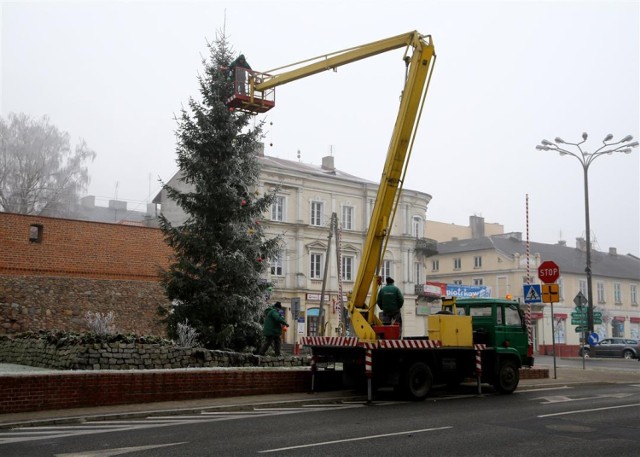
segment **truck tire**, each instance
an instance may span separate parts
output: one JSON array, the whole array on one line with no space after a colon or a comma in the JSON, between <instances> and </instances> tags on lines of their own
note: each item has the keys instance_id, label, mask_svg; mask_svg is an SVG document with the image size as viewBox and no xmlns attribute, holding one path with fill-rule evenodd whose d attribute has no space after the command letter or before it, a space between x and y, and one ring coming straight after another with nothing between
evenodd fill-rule
<instances>
[{"instance_id":1,"label":"truck tire","mask_svg":"<svg viewBox=\"0 0 640 457\"><path fill-rule=\"evenodd\" d=\"M515 391L519 383L519 368L512 360L501 360L494 386L497 391L502 394L509 394Z\"/></svg>"},{"instance_id":2,"label":"truck tire","mask_svg":"<svg viewBox=\"0 0 640 457\"><path fill-rule=\"evenodd\" d=\"M407 398L414 401L421 401L425 399L431 390L433 382L433 375L428 365L422 362L414 362L402 373L401 382L401 391L404 395Z\"/></svg>"}]
</instances>

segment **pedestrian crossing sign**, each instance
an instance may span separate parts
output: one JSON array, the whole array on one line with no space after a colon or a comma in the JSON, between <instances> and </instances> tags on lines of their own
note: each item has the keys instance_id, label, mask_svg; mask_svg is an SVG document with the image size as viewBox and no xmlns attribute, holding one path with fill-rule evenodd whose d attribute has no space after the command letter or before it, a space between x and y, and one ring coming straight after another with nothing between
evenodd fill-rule
<instances>
[{"instance_id":1,"label":"pedestrian crossing sign","mask_svg":"<svg viewBox=\"0 0 640 457\"><path fill-rule=\"evenodd\" d=\"M525 284L523 287L524 303L542 303L541 290L541 286L538 284Z\"/></svg>"}]
</instances>

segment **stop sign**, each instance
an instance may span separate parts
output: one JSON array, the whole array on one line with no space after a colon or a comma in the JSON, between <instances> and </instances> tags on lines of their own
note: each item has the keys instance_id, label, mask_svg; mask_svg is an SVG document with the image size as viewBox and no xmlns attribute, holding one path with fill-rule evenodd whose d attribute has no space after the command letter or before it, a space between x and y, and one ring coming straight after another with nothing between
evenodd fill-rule
<instances>
[{"instance_id":1,"label":"stop sign","mask_svg":"<svg viewBox=\"0 0 640 457\"><path fill-rule=\"evenodd\" d=\"M538 276L541 281L545 283L552 283L556 282L560 275L560 271L558 266L555 262L551 261L545 261L538 267Z\"/></svg>"}]
</instances>

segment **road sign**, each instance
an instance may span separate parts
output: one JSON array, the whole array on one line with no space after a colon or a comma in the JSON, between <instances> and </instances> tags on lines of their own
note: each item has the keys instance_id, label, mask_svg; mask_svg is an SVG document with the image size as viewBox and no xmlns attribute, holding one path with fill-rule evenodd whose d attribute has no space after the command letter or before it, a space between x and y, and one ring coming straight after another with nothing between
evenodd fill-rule
<instances>
[{"instance_id":1,"label":"road sign","mask_svg":"<svg viewBox=\"0 0 640 457\"><path fill-rule=\"evenodd\" d=\"M525 303L542 303L541 290L541 286L538 284L526 284L522 287L524 292L523 294Z\"/></svg>"},{"instance_id":2,"label":"road sign","mask_svg":"<svg viewBox=\"0 0 640 457\"><path fill-rule=\"evenodd\" d=\"M571 321L571 325L582 325L586 326L588 323L585 315L585 318L572 318Z\"/></svg>"},{"instance_id":3,"label":"road sign","mask_svg":"<svg viewBox=\"0 0 640 457\"><path fill-rule=\"evenodd\" d=\"M545 303L559 303L559 284L542 284L542 301Z\"/></svg>"},{"instance_id":4,"label":"road sign","mask_svg":"<svg viewBox=\"0 0 640 457\"><path fill-rule=\"evenodd\" d=\"M594 346L598 343L599 339L599 335L597 333L593 332L588 337L588 341L589 345Z\"/></svg>"},{"instance_id":5,"label":"road sign","mask_svg":"<svg viewBox=\"0 0 640 457\"><path fill-rule=\"evenodd\" d=\"M580 308L586 305L588 302L587 298L581 293L583 292L578 292L573 301L576 306Z\"/></svg>"},{"instance_id":6,"label":"road sign","mask_svg":"<svg viewBox=\"0 0 640 457\"><path fill-rule=\"evenodd\" d=\"M587 318L587 314L586 313L578 312L572 312L571 315L572 319L575 318L582 318L586 319Z\"/></svg>"},{"instance_id":7,"label":"road sign","mask_svg":"<svg viewBox=\"0 0 640 457\"><path fill-rule=\"evenodd\" d=\"M588 327L585 325L586 326L581 326L575 327L575 332L578 333L582 333L586 331L587 331Z\"/></svg>"},{"instance_id":8,"label":"road sign","mask_svg":"<svg viewBox=\"0 0 640 457\"><path fill-rule=\"evenodd\" d=\"M560 275L560 271L558 266L555 262L551 261L545 261L538 267L538 276L541 281L545 283L552 283L556 282Z\"/></svg>"},{"instance_id":9,"label":"road sign","mask_svg":"<svg viewBox=\"0 0 640 457\"><path fill-rule=\"evenodd\" d=\"M602 317L602 313L600 312L594 312L592 313L595 320L595 318L597 318L601 319Z\"/></svg>"}]
</instances>

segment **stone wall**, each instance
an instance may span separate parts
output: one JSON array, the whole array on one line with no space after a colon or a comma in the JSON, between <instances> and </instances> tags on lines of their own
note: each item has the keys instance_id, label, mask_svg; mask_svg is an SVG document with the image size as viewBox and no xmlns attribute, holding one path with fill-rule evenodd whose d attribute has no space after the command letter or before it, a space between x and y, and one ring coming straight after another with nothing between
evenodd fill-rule
<instances>
[{"instance_id":1,"label":"stone wall","mask_svg":"<svg viewBox=\"0 0 640 457\"><path fill-rule=\"evenodd\" d=\"M299 367L308 366L310 362L308 357L262 357L247 353L239 353L220 351L213 351L202 348L182 348L169 344L147 344L139 342L109 342L74 344L66 344L62 341L52 343L41 339L19 338L15 339L5 338L0 341L0 363L11 363L29 366L65 370L132 370L231 367Z\"/></svg>"},{"instance_id":2,"label":"stone wall","mask_svg":"<svg viewBox=\"0 0 640 457\"><path fill-rule=\"evenodd\" d=\"M105 313L113 311L115 315L114 325L119 332L143 335L166 336L166 331L157 313L158 306L167 307L169 303L159 282L155 281L118 280L38 276L14 276L0 275L0 335L13 335L30 331L50 330L57 331L83 332L88 330L85 318L87 311Z\"/></svg>"}]
</instances>

